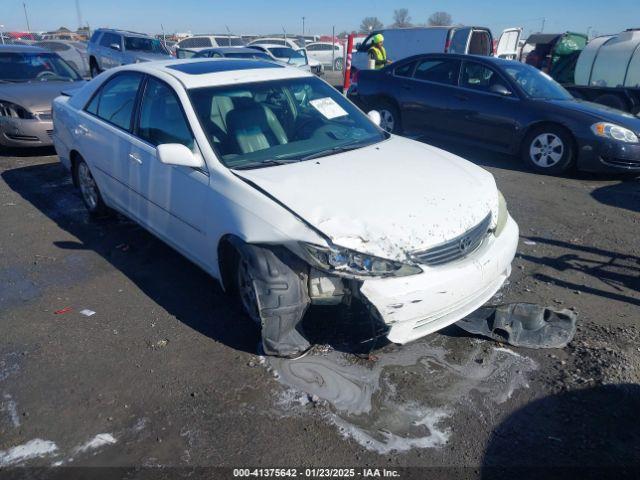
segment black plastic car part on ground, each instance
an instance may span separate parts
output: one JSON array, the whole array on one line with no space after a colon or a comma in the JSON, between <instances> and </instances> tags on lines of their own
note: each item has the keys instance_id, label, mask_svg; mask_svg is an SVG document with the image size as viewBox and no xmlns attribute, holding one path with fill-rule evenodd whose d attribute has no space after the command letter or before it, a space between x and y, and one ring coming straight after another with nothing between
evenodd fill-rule
<instances>
[{"instance_id":1,"label":"black plastic car part on ground","mask_svg":"<svg viewBox=\"0 0 640 480\"><path fill-rule=\"evenodd\" d=\"M360 71L355 85L350 88L348 96L365 111L380 110L383 128L395 133L424 135L520 156L530 168L544 173L559 174L574 166L584 171L640 172L640 119L621 111L573 98L565 89L540 71L518 62L491 57L444 54L427 54L408 58L379 70ZM624 140L596 133L595 124L615 125L630 132Z\"/></svg>"}]
</instances>

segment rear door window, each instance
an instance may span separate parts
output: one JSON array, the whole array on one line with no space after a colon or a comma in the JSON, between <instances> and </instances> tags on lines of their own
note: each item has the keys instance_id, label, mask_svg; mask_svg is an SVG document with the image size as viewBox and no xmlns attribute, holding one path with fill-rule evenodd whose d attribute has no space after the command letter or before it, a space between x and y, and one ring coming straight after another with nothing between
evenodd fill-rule
<instances>
[{"instance_id":1,"label":"rear door window","mask_svg":"<svg viewBox=\"0 0 640 480\"><path fill-rule=\"evenodd\" d=\"M131 131L132 115L138 90L142 79L142 75L137 73L123 73L117 75L105 83L95 95L86 107L86 111L102 119L107 122L127 131Z\"/></svg>"},{"instance_id":2,"label":"rear door window","mask_svg":"<svg viewBox=\"0 0 640 480\"><path fill-rule=\"evenodd\" d=\"M415 79L449 85L457 85L460 68L460 60L454 59L428 59L420 62L416 68L414 75Z\"/></svg>"}]
</instances>

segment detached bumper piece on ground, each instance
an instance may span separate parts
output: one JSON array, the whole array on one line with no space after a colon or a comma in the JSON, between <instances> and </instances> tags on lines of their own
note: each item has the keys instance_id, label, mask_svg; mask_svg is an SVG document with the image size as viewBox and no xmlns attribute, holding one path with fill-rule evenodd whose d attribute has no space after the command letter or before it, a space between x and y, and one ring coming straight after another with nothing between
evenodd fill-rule
<instances>
[{"instance_id":1,"label":"detached bumper piece on ground","mask_svg":"<svg viewBox=\"0 0 640 480\"><path fill-rule=\"evenodd\" d=\"M576 331L577 314L569 309L556 310L552 308L528 303L516 303L502 305L495 307L484 307L479 309L455 324L467 332L486 337L516 346L530 348L564 348L573 338Z\"/></svg>"}]
</instances>

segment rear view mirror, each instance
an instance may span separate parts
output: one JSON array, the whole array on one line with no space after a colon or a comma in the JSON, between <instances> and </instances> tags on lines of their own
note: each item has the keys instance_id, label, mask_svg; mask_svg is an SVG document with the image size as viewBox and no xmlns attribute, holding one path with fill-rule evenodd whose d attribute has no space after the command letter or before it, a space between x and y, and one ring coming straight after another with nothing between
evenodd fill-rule
<instances>
[{"instance_id":1,"label":"rear view mirror","mask_svg":"<svg viewBox=\"0 0 640 480\"><path fill-rule=\"evenodd\" d=\"M112 43L114 44L110 44L110 48L117 51L120 51L121 49L120 45L116 43Z\"/></svg>"},{"instance_id":2,"label":"rear view mirror","mask_svg":"<svg viewBox=\"0 0 640 480\"><path fill-rule=\"evenodd\" d=\"M382 121L380 113L376 110L372 110L367 113L367 115L370 120L378 126L380 126Z\"/></svg>"},{"instance_id":3,"label":"rear view mirror","mask_svg":"<svg viewBox=\"0 0 640 480\"><path fill-rule=\"evenodd\" d=\"M504 85L500 84L495 84L490 87L490 92L498 94L504 96L508 96L512 95L511 91L507 89Z\"/></svg>"},{"instance_id":4,"label":"rear view mirror","mask_svg":"<svg viewBox=\"0 0 640 480\"><path fill-rule=\"evenodd\" d=\"M161 162L168 165L183 166L194 168L201 168L203 165L201 159L196 156L189 148L182 144L162 144L157 147L158 158Z\"/></svg>"}]
</instances>

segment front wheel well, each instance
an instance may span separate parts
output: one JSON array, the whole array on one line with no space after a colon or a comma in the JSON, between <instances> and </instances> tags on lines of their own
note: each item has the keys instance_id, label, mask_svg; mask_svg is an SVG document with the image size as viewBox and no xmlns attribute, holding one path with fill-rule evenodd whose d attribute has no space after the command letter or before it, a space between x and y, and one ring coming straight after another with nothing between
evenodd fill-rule
<instances>
[{"instance_id":1,"label":"front wheel well","mask_svg":"<svg viewBox=\"0 0 640 480\"><path fill-rule=\"evenodd\" d=\"M234 287L234 273L238 259L238 253L237 246L243 242L240 238L230 234L226 234L219 240L217 252L218 254L218 264L220 275L220 284L225 292L231 292Z\"/></svg>"},{"instance_id":2,"label":"front wheel well","mask_svg":"<svg viewBox=\"0 0 640 480\"><path fill-rule=\"evenodd\" d=\"M537 130L541 130L545 127L549 127L559 128L565 131L570 138L571 138L574 149L574 154L575 154L577 146L576 138L570 128L567 127L561 123L550 121L542 121L529 125L525 131L523 132L522 137L520 144L520 151L521 151L528 146L525 143L528 137L532 132Z\"/></svg>"}]
</instances>

